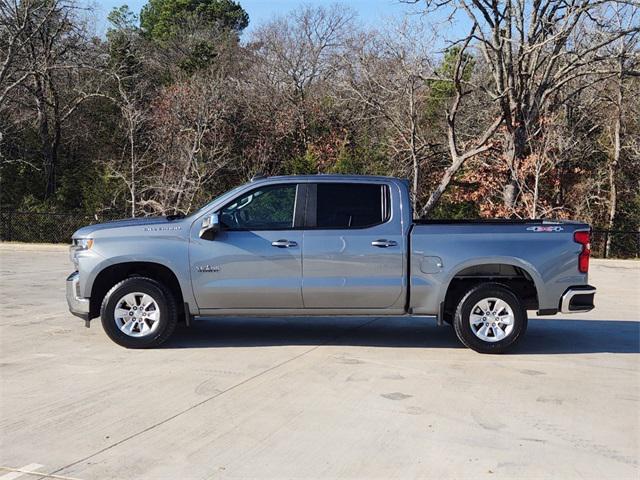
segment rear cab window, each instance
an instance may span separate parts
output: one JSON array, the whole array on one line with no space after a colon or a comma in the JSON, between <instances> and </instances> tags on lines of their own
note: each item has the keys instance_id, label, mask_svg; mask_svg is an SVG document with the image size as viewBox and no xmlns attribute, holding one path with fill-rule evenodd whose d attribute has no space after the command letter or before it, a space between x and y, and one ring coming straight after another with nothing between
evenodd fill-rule
<instances>
[{"instance_id":1,"label":"rear cab window","mask_svg":"<svg viewBox=\"0 0 640 480\"><path fill-rule=\"evenodd\" d=\"M389 197L388 185L377 183L343 183L323 182L310 185L309 199L307 203L307 209L306 228L325 229L359 229L371 227L385 223L390 218Z\"/></svg>"}]
</instances>

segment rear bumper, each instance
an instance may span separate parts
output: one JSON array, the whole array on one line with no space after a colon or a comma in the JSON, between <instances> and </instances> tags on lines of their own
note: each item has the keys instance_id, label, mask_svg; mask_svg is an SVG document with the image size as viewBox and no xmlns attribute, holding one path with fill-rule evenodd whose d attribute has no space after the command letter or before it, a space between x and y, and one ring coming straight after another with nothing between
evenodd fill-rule
<instances>
[{"instance_id":1,"label":"rear bumper","mask_svg":"<svg viewBox=\"0 0 640 480\"><path fill-rule=\"evenodd\" d=\"M594 298L596 291L595 287L588 285L571 287L562 295L560 303L560 311L563 313L573 313L588 312L594 308Z\"/></svg>"},{"instance_id":2,"label":"rear bumper","mask_svg":"<svg viewBox=\"0 0 640 480\"><path fill-rule=\"evenodd\" d=\"M79 297L78 293L79 291L79 272L76 271L69 276L66 281L66 297L69 309L72 314L86 320L89 318L89 308L90 306L89 299Z\"/></svg>"}]
</instances>

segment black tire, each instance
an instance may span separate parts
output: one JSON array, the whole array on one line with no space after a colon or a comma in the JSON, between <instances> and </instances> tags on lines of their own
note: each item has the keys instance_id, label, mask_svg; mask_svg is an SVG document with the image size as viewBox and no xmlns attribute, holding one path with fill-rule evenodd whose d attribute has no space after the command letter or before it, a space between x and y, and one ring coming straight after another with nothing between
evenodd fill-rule
<instances>
[{"instance_id":1,"label":"black tire","mask_svg":"<svg viewBox=\"0 0 640 480\"><path fill-rule=\"evenodd\" d=\"M515 345L525 334L528 320L526 311L517 295L506 286L498 283L484 283L471 288L460 300L457 306L454 321L455 332L461 342L466 346L480 353L502 353ZM477 303L486 298L495 298L506 302L513 312L514 321L512 330L503 339L495 341L486 341L477 336L470 322L471 311ZM505 332L506 327L501 330Z\"/></svg>"},{"instance_id":2,"label":"black tire","mask_svg":"<svg viewBox=\"0 0 640 480\"><path fill-rule=\"evenodd\" d=\"M173 294L163 285L155 280L144 277L130 277L118 283L110 289L103 300L101 308L101 320L103 328L109 337L116 343L124 347L137 349L157 347L166 341L174 332L178 317L177 308ZM154 331L148 335L137 337L130 336L120 330L116 323L115 314L116 303L124 296L133 292L138 292L150 295L156 301L159 311L159 317L158 324Z\"/></svg>"}]
</instances>

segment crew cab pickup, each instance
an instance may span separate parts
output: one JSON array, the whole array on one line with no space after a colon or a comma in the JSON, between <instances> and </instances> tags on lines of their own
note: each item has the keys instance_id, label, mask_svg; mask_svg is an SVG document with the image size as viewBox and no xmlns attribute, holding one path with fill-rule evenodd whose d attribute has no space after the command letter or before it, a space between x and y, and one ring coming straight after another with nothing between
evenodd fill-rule
<instances>
[{"instance_id":1,"label":"crew cab pickup","mask_svg":"<svg viewBox=\"0 0 640 480\"><path fill-rule=\"evenodd\" d=\"M581 222L537 220L439 221L413 220L408 182L390 177L327 175L262 177L225 193L189 216L128 219L80 228L73 236L70 255L76 271L67 278L67 298L70 311L87 322L98 316L112 341L129 348L157 347L171 336L178 320L190 324L196 317L235 316L399 316L403 315L434 316L439 325L452 324L461 343L481 353L499 353L514 345L525 334L528 310L542 315L591 311L596 289L588 284L590 226Z\"/></svg>"}]
</instances>

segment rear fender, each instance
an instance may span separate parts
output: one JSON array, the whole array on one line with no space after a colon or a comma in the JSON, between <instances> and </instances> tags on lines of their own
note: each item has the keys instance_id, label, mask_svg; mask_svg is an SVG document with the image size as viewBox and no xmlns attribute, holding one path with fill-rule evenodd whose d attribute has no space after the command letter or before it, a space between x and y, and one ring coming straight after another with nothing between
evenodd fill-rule
<instances>
[{"instance_id":1,"label":"rear fender","mask_svg":"<svg viewBox=\"0 0 640 480\"><path fill-rule=\"evenodd\" d=\"M442 283L443 287L439 294L439 300L438 304L442 304L445 300L446 295L452 281L459 273L468 268L492 264L499 264L508 265L520 268L530 276L536 288L539 302L542 303L542 296L546 294L544 290L544 282L538 270L530 263L520 258L505 256L491 256L489 257L474 258L458 264L451 268Z\"/></svg>"}]
</instances>

